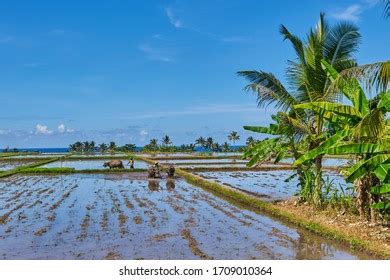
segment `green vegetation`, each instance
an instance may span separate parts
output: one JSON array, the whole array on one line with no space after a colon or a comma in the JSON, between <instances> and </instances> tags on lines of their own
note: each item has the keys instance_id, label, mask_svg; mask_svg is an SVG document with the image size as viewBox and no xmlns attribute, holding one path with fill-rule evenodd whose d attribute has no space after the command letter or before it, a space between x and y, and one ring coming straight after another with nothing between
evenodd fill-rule
<instances>
[{"instance_id":1,"label":"green vegetation","mask_svg":"<svg viewBox=\"0 0 390 280\"><path fill-rule=\"evenodd\" d=\"M294 35L283 24L280 29L283 38L291 43L298 58L288 62L287 77L290 86L288 91L273 74L262 71L239 71L239 75L249 80L246 89L256 93L259 106L273 105L278 111L272 118L274 122L268 127L245 126L244 128L254 132L272 135L272 137L250 145L243 156L250 159L249 167L271 159L277 162L288 155L292 155L296 166L296 174L299 178L301 199L320 208L329 203L328 198L333 197L332 204L337 195L329 195L329 188L324 190L326 183L322 175L323 168L322 161L325 155L347 156L357 162L344 171L347 181L354 183L358 197L356 204L362 218L374 220L379 216L384 219L388 219L390 210L388 180L388 170L390 166L389 141L389 120L386 115L390 108L390 95L388 91L390 71L390 61L358 66L353 56L357 49L360 41L360 35L357 27L349 23L340 23L331 27L326 21L323 13L315 29L311 29L304 40ZM362 86L374 97L369 101ZM346 98L351 105L342 104L342 97Z\"/></svg>"}]
</instances>

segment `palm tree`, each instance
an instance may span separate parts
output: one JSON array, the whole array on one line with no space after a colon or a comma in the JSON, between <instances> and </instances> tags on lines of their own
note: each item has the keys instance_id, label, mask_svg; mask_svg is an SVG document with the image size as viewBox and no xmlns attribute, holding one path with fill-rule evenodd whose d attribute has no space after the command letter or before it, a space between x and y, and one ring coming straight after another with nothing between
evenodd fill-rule
<instances>
[{"instance_id":1,"label":"palm tree","mask_svg":"<svg viewBox=\"0 0 390 280\"><path fill-rule=\"evenodd\" d=\"M153 146L157 146L158 144L158 140L154 138L152 140L151 138L149 145Z\"/></svg>"},{"instance_id":2,"label":"palm tree","mask_svg":"<svg viewBox=\"0 0 390 280\"><path fill-rule=\"evenodd\" d=\"M109 144L108 149L111 153L114 153L116 151L117 147L116 143L113 141L112 140Z\"/></svg>"},{"instance_id":3,"label":"palm tree","mask_svg":"<svg viewBox=\"0 0 390 280\"><path fill-rule=\"evenodd\" d=\"M380 93L369 101L356 78L345 78L338 73L334 68L325 61L322 61L323 65L335 85L344 95L349 100L352 105L346 105L335 102L312 102L295 106L297 107L310 110L332 124L338 132L329 138L316 148L308 152L296 161L296 164L300 164L306 161L311 160L320 154L355 155L358 162L348 169L345 173L347 176L347 181L354 182L355 188L358 194L357 199L358 209L361 217L375 220L376 216L374 209L386 209L388 202L382 198L380 203L380 195L390 192L390 189L387 184L387 176L390 172L390 167L388 164L390 157L388 150L390 126L386 122L386 115L390 110L390 91ZM376 188L381 191L377 193L371 191ZM369 207L369 204L374 204L374 207ZM381 183L386 185L379 188Z\"/></svg>"},{"instance_id":4,"label":"palm tree","mask_svg":"<svg viewBox=\"0 0 390 280\"><path fill-rule=\"evenodd\" d=\"M165 135L162 139L162 144L167 147L168 146L171 144L172 144L170 137L167 135Z\"/></svg>"},{"instance_id":5,"label":"palm tree","mask_svg":"<svg viewBox=\"0 0 390 280\"><path fill-rule=\"evenodd\" d=\"M235 142L240 139L240 137L236 131L232 131L228 136L228 139L231 141L233 141L233 145L235 145Z\"/></svg>"},{"instance_id":6,"label":"palm tree","mask_svg":"<svg viewBox=\"0 0 390 280\"><path fill-rule=\"evenodd\" d=\"M222 146L222 151L225 152L229 152L230 151L230 147L228 143L226 142L224 142Z\"/></svg>"},{"instance_id":7,"label":"palm tree","mask_svg":"<svg viewBox=\"0 0 390 280\"><path fill-rule=\"evenodd\" d=\"M248 137L246 141L246 145L249 147L253 146L255 143L255 141L253 137L251 136L249 137Z\"/></svg>"},{"instance_id":8,"label":"palm tree","mask_svg":"<svg viewBox=\"0 0 390 280\"><path fill-rule=\"evenodd\" d=\"M136 145L134 144L125 144L123 147L124 150L130 152L134 152L136 148Z\"/></svg>"},{"instance_id":9,"label":"palm tree","mask_svg":"<svg viewBox=\"0 0 390 280\"><path fill-rule=\"evenodd\" d=\"M212 137L208 137L206 140L205 148L211 150L213 146L214 142L213 138Z\"/></svg>"},{"instance_id":10,"label":"palm tree","mask_svg":"<svg viewBox=\"0 0 390 280\"><path fill-rule=\"evenodd\" d=\"M206 144L206 142L205 138L201 137L199 137L199 138L195 140L195 144L200 146L201 147L205 148Z\"/></svg>"},{"instance_id":11,"label":"palm tree","mask_svg":"<svg viewBox=\"0 0 390 280\"><path fill-rule=\"evenodd\" d=\"M390 0L383 0L385 6L384 10L384 14L385 18L386 18L390 17Z\"/></svg>"},{"instance_id":12,"label":"palm tree","mask_svg":"<svg viewBox=\"0 0 390 280\"><path fill-rule=\"evenodd\" d=\"M221 152L222 148L220 144L216 142L215 141L212 145L212 147L211 147L214 152Z\"/></svg>"},{"instance_id":13,"label":"palm tree","mask_svg":"<svg viewBox=\"0 0 390 280\"><path fill-rule=\"evenodd\" d=\"M108 148L107 144L103 143L99 144L99 151L102 153L106 152Z\"/></svg>"},{"instance_id":14,"label":"palm tree","mask_svg":"<svg viewBox=\"0 0 390 280\"><path fill-rule=\"evenodd\" d=\"M293 106L297 104L315 101L328 101L339 98L335 91L328 91L331 83L321 63L322 59L327 61L339 72L357 65L352 56L357 49L360 41L360 35L356 26L350 23L340 23L332 27L325 21L325 16L322 12L315 29L310 30L305 41L294 35L283 25L279 28L284 40L290 41L298 59L288 61L287 78L292 88L291 92L287 91L280 81L271 73L254 70L237 72L239 75L245 77L249 82L245 89L254 91L257 95L258 106L274 104L275 108L282 110L277 115L279 129L269 129L275 133L281 132L280 129L290 127L290 140L284 137L278 138L285 143L291 141L292 145L302 144L304 139L308 148L312 149L320 145L324 129L323 119ZM322 154L314 159L314 195L313 200L316 205L320 205L322 200Z\"/></svg>"}]
</instances>

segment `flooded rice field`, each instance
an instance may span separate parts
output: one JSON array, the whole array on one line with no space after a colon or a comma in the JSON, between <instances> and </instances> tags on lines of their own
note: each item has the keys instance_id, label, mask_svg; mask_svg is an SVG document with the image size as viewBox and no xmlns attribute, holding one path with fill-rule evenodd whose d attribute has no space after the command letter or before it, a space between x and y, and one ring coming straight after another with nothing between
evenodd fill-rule
<instances>
[{"instance_id":1,"label":"flooded rice field","mask_svg":"<svg viewBox=\"0 0 390 280\"><path fill-rule=\"evenodd\" d=\"M42 166L40 167L47 168L55 168L64 167L73 168L76 170L82 170L103 169L108 169L108 167L104 167L103 164L107 161L105 160L68 160L64 161L59 161L53 162ZM138 160L134 160L134 168L139 169L146 169L148 168L148 164L146 162ZM127 160L122 160L123 164L126 169L129 169L130 167Z\"/></svg>"},{"instance_id":2,"label":"flooded rice field","mask_svg":"<svg viewBox=\"0 0 390 280\"><path fill-rule=\"evenodd\" d=\"M20 161L9 161L3 160L1 161L0 162L0 171L6 171L19 167L29 165L35 162L28 161L30 162Z\"/></svg>"},{"instance_id":3,"label":"flooded rice field","mask_svg":"<svg viewBox=\"0 0 390 280\"><path fill-rule=\"evenodd\" d=\"M180 179L171 180L147 181L144 173L134 174L123 174L32 176L12 176L0 180L0 258L5 259L344 259L369 258L369 256L351 251L346 247L259 213L247 210L219 198Z\"/></svg>"},{"instance_id":4,"label":"flooded rice field","mask_svg":"<svg viewBox=\"0 0 390 280\"><path fill-rule=\"evenodd\" d=\"M65 156L67 154L32 154L28 155L19 155L8 157L12 159L21 158L33 158L31 159L38 158L53 158Z\"/></svg>"},{"instance_id":5,"label":"flooded rice field","mask_svg":"<svg viewBox=\"0 0 390 280\"><path fill-rule=\"evenodd\" d=\"M107 153L101 154L103 153L92 153L90 154L74 154L70 156L70 158L75 157L83 157L87 158L88 157L103 157L112 158L119 157L123 157L128 156L124 153L117 153L113 154Z\"/></svg>"},{"instance_id":6,"label":"flooded rice field","mask_svg":"<svg viewBox=\"0 0 390 280\"><path fill-rule=\"evenodd\" d=\"M232 164L241 163L245 164L249 161L245 160L239 159L225 159L212 158L208 159L185 159L181 160L177 159L165 160L158 160L159 162L164 164L169 163L180 165L181 164L185 165L188 164Z\"/></svg>"},{"instance_id":7,"label":"flooded rice field","mask_svg":"<svg viewBox=\"0 0 390 280\"><path fill-rule=\"evenodd\" d=\"M324 158L322 162L322 165L325 167L339 167L346 166L349 162L351 160L339 158ZM281 160L281 162L288 163L292 163L294 162L293 158L285 158Z\"/></svg>"},{"instance_id":8,"label":"flooded rice field","mask_svg":"<svg viewBox=\"0 0 390 280\"><path fill-rule=\"evenodd\" d=\"M197 172L196 174L208 180L217 182L222 184L254 195L261 198L262 200L267 201L285 200L295 195L298 191L298 178L296 177L290 178L287 183L286 181L294 172L287 170L274 170L272 171L247 171L225 172L226 171L218 172ZM340 190L341 188L348 193L347 187L350 185L347 184L342 176L334 172L324 172L324 178L333 184L334 188Z\"/></svg>"}]
</instances>

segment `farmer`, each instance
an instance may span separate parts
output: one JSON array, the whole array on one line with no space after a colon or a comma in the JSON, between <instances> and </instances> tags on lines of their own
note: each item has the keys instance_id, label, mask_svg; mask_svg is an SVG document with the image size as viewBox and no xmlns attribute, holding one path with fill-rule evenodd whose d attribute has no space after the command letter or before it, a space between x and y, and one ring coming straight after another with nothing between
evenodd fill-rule
<instances>
[{"instance_id":1,"label":"farmer","mask_svg":"<svg viewBox=\"0 0 390 280\"><path fill-rule=\"evenodd\" d=\"M134 169L134 160L132 156L129 161L130 169Z\"/></svg>"}]
</instances>

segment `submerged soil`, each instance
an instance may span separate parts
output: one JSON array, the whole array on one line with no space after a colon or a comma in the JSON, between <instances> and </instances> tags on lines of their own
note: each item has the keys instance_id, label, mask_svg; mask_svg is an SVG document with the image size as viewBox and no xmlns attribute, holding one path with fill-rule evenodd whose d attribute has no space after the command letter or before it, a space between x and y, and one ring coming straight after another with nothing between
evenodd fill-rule
<instances>
[{"instance_id":1,"label":"submerged soil","mask_svg":"<svg viewBox=\"0 0 390 280\"><path fill-rule=\"evenodd\" d=\"M12 176L0 180L0 258L5 259L341 259L370 258L370 256L353 251L347 247L264 215L240 208L180 179L168 180L146 180L144 173L128 174L32 176Z\"/></svg>"}]
</instances>

